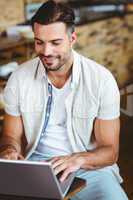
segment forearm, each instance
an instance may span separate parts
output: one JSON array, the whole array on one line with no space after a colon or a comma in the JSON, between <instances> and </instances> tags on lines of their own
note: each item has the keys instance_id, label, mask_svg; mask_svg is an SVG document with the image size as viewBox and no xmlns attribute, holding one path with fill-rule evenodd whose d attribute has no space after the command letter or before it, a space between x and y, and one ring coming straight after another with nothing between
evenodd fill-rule
<instances>
[{"instance_id":1,"label":"forearm","mask_svg":"<svg viewBox=\"0 0 133 200\"><path fill-rule=\"evenodd\" d=\"M102 147L99 147L94 150L86 152L77 153L77 156L75 153L75 157L76 156L80 159L83 164L82 164L81 168L86 169L90 169L90 170L102 168L113 164L117 161L118 156L118 152L114 152L112 148L112 146L106 146Z\"/></svg>"}]
</instances>

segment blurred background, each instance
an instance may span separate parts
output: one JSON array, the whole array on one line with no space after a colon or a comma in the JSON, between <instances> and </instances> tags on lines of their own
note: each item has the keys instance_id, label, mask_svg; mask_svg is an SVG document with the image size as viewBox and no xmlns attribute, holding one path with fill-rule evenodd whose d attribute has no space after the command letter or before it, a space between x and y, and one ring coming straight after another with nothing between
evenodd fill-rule
<instances>
[{"instance_id":1,"label":"blurred background","mask_svg":"<svg viewBox=\"0 0 133 200\"><path fill-rule=\"evenodd\" d=\"M123 186L128 194L129 199L133 199L133 158L132 154L133 150L132 146L133 142L133 0L64 0L64 2L68 2L74 9L76 17L76 30L78 37L77 43L75 45L76 50L86 56L98 62L108 68L114 76L119 86L121 97L121 123L120 146L120 151L119 164L122 176L123 176L124 180ZM44 1L38 0L0 0L0 133L2 133L2 127L4 115L4 109L3 90L8 79L11 73L18 68L21 63L36 56L34 49L33 33L29 23L32 16Z\"/></svg>"}]
</instances>

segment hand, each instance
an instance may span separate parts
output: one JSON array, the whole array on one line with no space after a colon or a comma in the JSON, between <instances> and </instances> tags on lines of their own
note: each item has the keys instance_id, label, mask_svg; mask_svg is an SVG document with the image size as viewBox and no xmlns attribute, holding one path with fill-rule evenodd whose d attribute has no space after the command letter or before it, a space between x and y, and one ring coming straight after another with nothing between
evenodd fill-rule
<instances>
[{"instance_id":1,"label":"hand","mask_svg":"<svg viewBox=\"0 0 133 200\"><path fill-rule=\"evenodd\" d=\"M53 157L55 158L51 159L52 166L54 169L56 175L61 172L63 172L60 179L61 182L64 181L71 172L74 172L80 169L84 163L85 162L84 157L81 156L80 153L76 153L71 155L65 156Z\"/></svg>"},{"instance_id":2,"label":"hand","mask_svg":"<svg viewBox=\"0 0 133 200\"><path fill-rule=\"evenodd\" d=\"M0 158L2 159L15 160L22 160L25 158L23 156L13 149L12 148L8 148L4 150L5 151L0 152Z\"/></svg>"}]
</instances>

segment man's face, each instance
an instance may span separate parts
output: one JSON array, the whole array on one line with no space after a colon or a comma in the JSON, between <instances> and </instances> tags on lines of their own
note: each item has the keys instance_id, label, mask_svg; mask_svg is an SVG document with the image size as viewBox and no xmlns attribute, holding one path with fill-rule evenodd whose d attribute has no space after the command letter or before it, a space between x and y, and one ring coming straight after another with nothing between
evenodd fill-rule
<instances>
[{"instance_id":1,"label":"man's face","mask_svg":"<svg viewBox=\"0 0 133 200\"><path fill-rule=\"evenodd\" d=\"M72 46L76 39L75 32L71 34L70 32L69 34L65 24L61 22L57 22L55 23L50 24L46 25L42 25L37 23L34 24L35 46L35 50L37 54L40 58L45 68L49 71L54 71L61 70L63 66L69 62L70 62Z\"/></svg>"}]
</instances>

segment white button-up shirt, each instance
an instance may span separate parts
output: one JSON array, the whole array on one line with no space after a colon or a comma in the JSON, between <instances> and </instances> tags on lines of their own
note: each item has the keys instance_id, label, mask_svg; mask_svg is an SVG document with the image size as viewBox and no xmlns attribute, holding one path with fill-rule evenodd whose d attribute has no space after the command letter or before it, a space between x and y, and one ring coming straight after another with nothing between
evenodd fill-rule
<instances>
[{"instance_id":1,"label":"white button-up shirt","mask_svg":"<svg viewBox=\"0 0 133 200\"><path fill-rule=\"evenodd\" d=\"M70 143L72 147L73 152L85 151L93 149L97 146L95 140L93 143L91 140L91 136L93 127L93 123L95 118L104 119L113 119L118 118L120 113L119 109L120 105L120 97L118 88L116 82L111 73L107 69L93 61L80 55L73 50L74 60L72 72L71 91L65 102L66 109L67 115L67 130ZM35 149L38 143L42 129L44 121L48 96L48 83L46 74L45 69L42 63L38 57L25 63L21 65L19 69L14 72L10 77L8 81L4 92L5 108L6 113L15 116L22 116L26 138L28 143L26 151L27 151L27 159ZM115 171L116 173L116 166Z\"/></svg>"}]
</instances>

